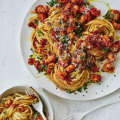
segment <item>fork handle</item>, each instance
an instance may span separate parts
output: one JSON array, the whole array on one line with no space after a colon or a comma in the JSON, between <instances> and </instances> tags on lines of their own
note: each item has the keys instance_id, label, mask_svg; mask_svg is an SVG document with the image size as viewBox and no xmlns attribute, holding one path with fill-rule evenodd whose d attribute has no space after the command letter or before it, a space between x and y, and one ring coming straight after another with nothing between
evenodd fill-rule
<instances>
[{"instance_id":1,"label":"fork handle","mask_svg":"<svg viewBox=\"0 0 120 120\"><path fill-rule=\"evenodd\" d=\"M86 112L80 113L75 113L64 119L65 120L80 120L79 118L81 118L81 120L82 120L85 116L94 111L100 108L110 105L120 102L120 94L117 95L107 100L102 104L98 106L94 107L96 108L91 109Z\"/></svg>"},{"instance_id":2,"label":"fork handle","mask_svg":"<svg viewBox=\"0 0 120 120\"><path fill-rule=\"evenodd\" d=\"M43 112L40 112L41 116L42 116L43 120L47 120Z\"/></svg>"}]
</instances>

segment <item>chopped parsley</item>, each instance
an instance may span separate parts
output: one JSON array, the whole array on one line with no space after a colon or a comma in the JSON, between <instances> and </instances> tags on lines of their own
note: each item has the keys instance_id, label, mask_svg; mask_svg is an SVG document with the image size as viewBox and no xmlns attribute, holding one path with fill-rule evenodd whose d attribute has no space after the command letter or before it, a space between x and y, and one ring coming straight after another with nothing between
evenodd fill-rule
<instances>
[{"instance_id":1,"label":"chopped parsley","mask_svg":"<svg viewBox=\"0 0 120 120\"><path fill-rule=\"evenodd\" d=\"M70 94L75 93L76 95L75 91L67 90L65 91Z\"/></svg>"},{"instance_id":2,"label":"chopped parsley","mask_svg":"<svg viewBox=\"0 0 120 120\"><path fill-rule=\"evenodd\" d=\"M80 22L78 23L77 24L75 31L74 29L75 34L79 37L83 35L82 34L83 29Z\"/></svg>"},{"instance_id":3,"label":"chopped parsley","mask_svg":"<svg viewBox=\"0 0 120 120\"><path fill-rule=\"evenodd\" d=\"M88 83L84 84L83 89L86 90L88 89L88 84L86 84Z\"/></svg>"},{"instance_id":4,"label":"chopped parsley","mask_svg":"<svg viewBox=\"0 0 120 120\"><path fill-rule=\"evenodd\" d=\"M33 57L33 55L28 56L31 57Z\"/></svg>"},{"instance_id":5,"label":"chopped parsley","mask_svg":"<svg viewBox=\"0 0 120 120\"><path fill-rule=\"evenodd\" d=\"M76 14L75 19L79 20L78 19L80 18L80 14ZM77 23L76 21L75 25L79 24Z\"/></svg>"},{"instance_id":6,"label":"chopped parsley","mask_svg":"<svg viewBox=\"0 0 120 120\"><path fill-rule=\"evenodd\" d=\"M2 102L2 106L5 102L5 101L4 99Z\"/></svg>"},{"instance_id":7,"label":"chopped parsley","mask_svg":"<svg viewBox=\"0 0 120 120\"><path fill-rule=\"evenodd\" d=\"M109 51L109 47L108 49L104 49L103 47L102 51L106 53L110 52Z\"/></svg>"},{"instance_id":8,"label":"chopped parsley","mask_svg":"<svg viewBox=\"0 0 120 120\"><path fill-rule=\"evenodd\" d=\"M78 92L82 92L82 87L81 87L77 89Z\"/></svg>"},{"instance_id":9,"label":"chopped parsley","mask_svg":"<svg viewBox=\"0 0 120 120\"><path fill-rule=\"evenodd\" d=\"M41 69L42 69L46 66L43 65L41 65Z\"/></svg>"},{"instance_id":10,"label":"chopped parsley","mask_svg":"<svg viewBox=\"0 0 120 120\"><path fill-rule=\"evenodd\" d=\"M114 17L114 16L111 12L111 10L108 10L105 16L104 15L105 19L113 19Z\"/></svg>"},{"instance_id":11,"label":"chopped parsley","mask_svg":"<svg viewBox=\"0 0 120 120\"><path fill-rule=\"evenodd\" d=\"M86 68L84 69L89 71L90 70L90 66L86 65L85 67Z\"/></svg>"},{"instance_id":12,"label":"chopped parsley","mask_svg":"<svg viewBox=\"0 0 120 120\"><path fill-rule=\"evenodd\" d=\"M56 58L55 63L59 62L58 61L58 58Z\"/></svg>"},{"instance_id":13,"label":"chopped parsley","mask_svg":"<svg viewBox=\"0 0 120 120\"><path fill-rule=\"evenodd\" d=\"M38 21L36 20L33 22L37 25L38 25Z\"/></svg>"},{"instance_id":14,"label":"chopped parsley","mask_svg":"<svg viewBox=\"0 0 120 120\"><path fill-rule=\"evenodd\" d=\"M63 36L63 38L62 43L67 44L68 44L69 39L68 35L67 35Z\"/></svg>"},{"instance_id":15,"label":"chopped parsley","mask_svg":"<svg viewBox=\"0 0 120 120\"><path fill-rule=\"evenodd\" d=\"M6 111L2 112L5 114L6 114Z\"/></svg>"},{"instance_id":16,"label":"chopped parsley","mask_svg":"<svg viewBox=\"0 0 120 120\"><path fill-rule=\"evenodd\" d=\"M39 30L37 30L38 35L40 36L42 32Z\"/></svg>"},{"instance_id":17,"label":"chopped parsley","mask_svg":"<svg viewBox=\"0 0 120 120\"><path fill-rule=\"evenodd\" d=\"M41 71L42 73L45 66L43 65L41 65L39 71L38 69L39 74Z\"/></svg>"},{"instance_id":18,"label":"chopped parsley","mask_svg":"<svg viewBox=\"0 0 120 120\"><path fill-rule=\"evenodd\" d=\"M37 57L37 59L42 60L42 58Z\"/></svg>"},{"instance_id":19,"label":"chopped parsley","mask_svg":"<svg viewBox=\"0 0 120 120\"><path fill-rule=\"evenodd\" d=\"M84 4L85 6L88 5L89 5L89 4L88 0L84 0Z\"/></svg>"},{"instance_id":20,"label":"chopped parsley","mask_svg":"<svg viewBox=\"0 0 120 120\"><path fill-rule=\"evenodd\" d=\"M85 60L85 56L80 56L80 60Z\"/></svg>"},{"instance_id":21,"label":"chopped parsley","mask_svg":"<svg viewBox=\"0 0 120 120\"><path fill-rule=\"evenodd\" d=\"M67 56L66 59L67 60L68 60Z\"/></svg>"},{"instance_id":22,"label":"chopped parsley","mask_svg":"<svg viewBox=\"0 0 120 120\"><path fill-rule=\"evenodd\" d=\"M46 3L51 7L52 7L57 3L56 0L52 0L49 2Z\"/></svg>"},{"instance_id":23,"label":"chopped parsley","mask_svg":"<svg viewBox=\"0 0 120 120\"><path fill-rule=\"evenodd\" d=\"M37 111L35 111L34 114L39 114L39 112Z\"/></svg>"},{"instance_id":24,"label":"chopped parsley","mask_svg":"<svg viewBox=\"0 0 120 120\"><path fill-rule=\"evenodd\" d=\"M47 71L47 66L45 66L45 71Z\"/></svg>"},{"instance_id":25,"label":"chopped parsley","mask_svg":"<svg viewBox=\"0 0 120 120\"><path fill-rule=\"evenodd\" d=\"M59 2L59 7L63 6L62 5L62 2Z\"/></svg>"},{"instance_id":26,"label":"chopped parsley","mask_svg":"<svg viewBox=\"0 0 120 120\"><path fill-rule=\"evenodd\" d=\"M47 73L44 73L44 75L47 75Z\"/></svg>"},{"instance_id":27,"label":"chopped parsley","mask_svg":"<svg viewBox=\"0 0 120 120\"><path fill-rule=\"evenodd\" d=\"M77 89L78 92L82 92L88 89L88 85L90 85L89 81L88 83L86 83L81 87ZM86 93L88 93L87 90Z\"/></svg>"},{"instance_id":28,"label":"chopped parsley","mask_svg":"<svg viewBox=\"0 0 120 120\"><path fill-rule=\"evenodd\" d=\"M32 48L29 49L33 52L34 52Z\"/></svg>"}]
</instances>

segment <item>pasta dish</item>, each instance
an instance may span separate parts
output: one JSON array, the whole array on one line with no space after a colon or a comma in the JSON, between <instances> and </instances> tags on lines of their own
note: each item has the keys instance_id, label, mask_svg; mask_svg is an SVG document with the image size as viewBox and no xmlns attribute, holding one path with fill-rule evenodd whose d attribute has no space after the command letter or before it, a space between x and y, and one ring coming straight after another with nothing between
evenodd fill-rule
<instances>
[{"instance_id":1,"label":"pasta dish","mask_svg":"<svg viewBox=\"0 0 120 120\"><path fill-rule=\"evenodd\" d=\"M89 0L53 0L44 5L40 5L36 6L35 10L30 12L34 15L29 18L28 26L34 29L31 34L31 49L33 53L30 56L28 60L28 64L34 66L39 73L44 72L44 74L50 78L52 82L56 84L56 86L62 90L72 92L80 89L84 86L89 83L97 83L101 82L102 78L101 72L113 73L115 69L113 63L115 60L115 55L119 52L120 48L120 41L115 41L115 29L120 29L120 11L110 9L102 19L97 18L101 15L101 11L99 10L90 3Z\"/></svg>"},{"instance_id":2,"label":"pasta dish","mask_svg":"<svg viewBox=\"0 0 120 120\"><path fill-rule=\"evenodd\" d=\"M33 109L31 105L33 104L31 103L36 103L38 100L36 96L32 95L25 95L17 93L15 93L15 94L2 99L0 102L0 120L43 120L40 114L41 113L39 113Z\"/></svg>"}]
</instances>

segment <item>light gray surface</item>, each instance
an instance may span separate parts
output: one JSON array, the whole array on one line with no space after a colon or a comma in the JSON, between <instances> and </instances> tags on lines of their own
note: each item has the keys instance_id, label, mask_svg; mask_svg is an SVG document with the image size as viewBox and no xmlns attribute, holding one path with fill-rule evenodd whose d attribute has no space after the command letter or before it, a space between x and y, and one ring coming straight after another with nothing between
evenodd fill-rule
<instances>
[{"instance_id":1,"label":"light gray surface","mask_svg":"<svg viewBox=\"0 0 120 120\"><path fill-rule=\"evenodd\" d=\"M19 35L22 22L26 13L31 5L33 4L34 0L0 0L0 42L1 40L0 49L0 93L4 90L11 86L25 84L37 86L36 82L25 66L20 52L20 46ZM66 100L55 96L49 93L47 93L47 94L51 101L52 101L55 114L55 120L61 120L68 115L75 112L82 112L94 107L95 106L102 103L103 102L110 97L115 95L115 94L119 93L120 89L118 91L109 96L105 97L101 99L85 102L78 102ZM119 103L94 112L86 117L84 120L120 120L120 103Z\"/></svg>"}]
</instances>

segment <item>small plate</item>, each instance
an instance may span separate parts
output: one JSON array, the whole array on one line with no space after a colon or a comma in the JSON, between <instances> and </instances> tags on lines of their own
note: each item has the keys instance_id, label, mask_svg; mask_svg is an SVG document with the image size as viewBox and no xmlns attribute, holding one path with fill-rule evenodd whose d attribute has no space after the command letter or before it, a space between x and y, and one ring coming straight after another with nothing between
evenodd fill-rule
<instances>
[{"instance_id":1,"label":"small plate","mask_svg":"<svg viewBox=\"0 0 120 120\"><path fill-rule=\"evenodd\" d=\"M53 120L53 113L52 106L48 98L44 92L43 92L41 88L41 90L37 88L35 88L33 87L38 94L43 104L43 105L45 108L48 119L49 120ZM0 101L3 100L1 99L10 95L13 95L15 93L21 93L25 94L25 90L27 90L31 87L27 86L17 86L10 88L3 92L0 96Z\"/></svg>"}]
</instances>

